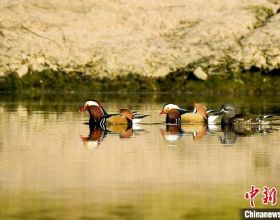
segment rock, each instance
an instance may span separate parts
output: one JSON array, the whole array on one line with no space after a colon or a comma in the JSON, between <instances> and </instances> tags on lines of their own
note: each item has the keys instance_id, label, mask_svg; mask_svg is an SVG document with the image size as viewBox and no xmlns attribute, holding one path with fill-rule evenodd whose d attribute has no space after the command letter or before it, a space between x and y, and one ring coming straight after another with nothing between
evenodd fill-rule
<instances>
[{"instance_id":1,"label":"rock","mask_svg":"<svg viewBox=\"0 0 280 220\"><path fill-rule=\"evenodd\" d=\"M201 67L198 67L194 70L193 75L198 79L203 80L207 80L208 76L207 73L205 73Z\"/></svg>"},{"instance_id":2,"label":"rock","mask_svg":"<svg viewBox=\"0 0 280 220\"><path fill-rule=\"evenodd\" d=\"M25 65L21 65L17 71L16 71L19 77L21 77L26 74L28 73L28 67L25 63Z\"/></svg>"},{"instance_id":3,"label":"rock","mask_svg":"<svg viewBox=\"0 0 280 220\"><path fill-rule=\"evenodd\" d=\"M13 1L0 1L1 14L0 29L0 74L10 71L19 71L21 75L31 71L38 71L44 68L58 69L64 71L85 71L97 76L112 75L123 75L129 73L137 73L147 76L160 77L179 69L186 71L191 71L198 66L203 70L198 72L207 71L200 78L204 80L211 73L210 69L223 71L227 68L228 57L233 57L230 64L238 63L234 66L245 63L250 66L255 65L258 60L254 60L254 51L260 51L267 62L260 61L261 68L270 69L278 65L278 57L274 54L279 54L280 22L278 18L280 14L272 14L280 7L280 2L276 0L229 0L225 1L215 0L195 0L162 0L158 1L140 0L121 0L97 1L93 4L91 0L73 1L69 4L69 0L45 0L43 4L36 0L23 1L15 0ZM244 55L247 50L249 51L248 57ZM271 48L275 48L271 54ZM26 66L22 67L23 62Z\"/></svg>"},{"instance_id":4,"label":"rock","mask_svg":"<svg viewBox=\"0 0 280 220\"><path fill-rule=\"evenodd\" d=\"M261 28L255 30L252 34L245 38L241 41L242 45L240 51L241 57L237 56L242 66L256 66L264 70L271 70L280 68L280 63L279 59L280 51L279 45L280 39L280 14L277 14L271 18L266 24L266 25ZM278 41L278 47L276 45Z\"/></svg>"}]
</instances>

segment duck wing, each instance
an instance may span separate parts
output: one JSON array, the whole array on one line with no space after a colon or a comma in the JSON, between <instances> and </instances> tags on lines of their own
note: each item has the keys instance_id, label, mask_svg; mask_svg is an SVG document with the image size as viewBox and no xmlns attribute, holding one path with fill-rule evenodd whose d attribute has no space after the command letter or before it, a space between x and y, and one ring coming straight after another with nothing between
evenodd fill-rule
<instances>
[{"instance_id":1,"label":"duck wing","mask_svg":"<svg viewBox=\"0 0 280 220\"><path fill-rule=\"evenodd\" d=\"M275 123L279 123L280 121L280 116L272 115L263 115L259 117L256 119L256 123L257 122L260 124L271 124L272 122Z\"/></svg>"},{"instance_id":2,"label":"duck wing","mask_svg":"<svg viewBox=\"0 0 280 220\"><path fill-rule=\"evenodd\" d=\"M231 119L231 123L234 124L249 124L256 123L256 118L254 116L244 113L239 113L241 114L237 114Z\"/></svg>"},{"instance_id":3,"label":"duck wing","mask_svg":"<svg viewBox=\"0 0 280 220\"><path fill-rule=\"evenodd\" d=\"M133 119L142 119L148 116L151 116L147 114L135 114L134 116L133 114Z\"/></svg>"}]
</instances>

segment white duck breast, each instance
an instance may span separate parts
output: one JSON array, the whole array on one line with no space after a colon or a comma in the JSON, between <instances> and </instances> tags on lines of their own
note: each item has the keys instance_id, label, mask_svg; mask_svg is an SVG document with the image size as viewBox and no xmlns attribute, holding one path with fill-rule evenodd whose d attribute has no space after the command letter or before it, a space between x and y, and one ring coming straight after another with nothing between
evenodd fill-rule
<instances>
[{"instance_id":1,"label":"white duck breast","mask_svg":"<svg viewBox=\"0 0 280 220\"><path fill-rule=\"evenodd\" d=\"M133 123L132 126L133 131L141 131L142 129L142 128L141 124L135 123Z\"/></svg>"},{"instance_id":2,"label":"white duck breast","mask_svg":"<svg viewBox=\"0 0 280 220\"><path fill-rule=\"evenodd\" d=\"M208 110L206 111L208 115L208 124L216 125L217 124L221 124L221 121L222 115L219 115L213 114L217 111L213 110ZM212 112L212 116L211 114Z\"/></svg>"},{"instance_id":3,"label":"white duck breast","mask_svg":"<svg viewBox=\"0 0 280 220\"><path fill-rule=\"evenodd\" d=\"M143 118L133 118L132 121L132 123L136 124L141 122Z\"/></svg>"},{"instance_id":4,"label":"white duck breast","mask_svg":"<svg viewBox=\"0 0 280 220\"><path fill-rule=\"evenodd\" d=\"M208 116L208 124L221 124L221 118L220 120L221 116L219 115L212 115Z\"/></svg>"}]
</instances>

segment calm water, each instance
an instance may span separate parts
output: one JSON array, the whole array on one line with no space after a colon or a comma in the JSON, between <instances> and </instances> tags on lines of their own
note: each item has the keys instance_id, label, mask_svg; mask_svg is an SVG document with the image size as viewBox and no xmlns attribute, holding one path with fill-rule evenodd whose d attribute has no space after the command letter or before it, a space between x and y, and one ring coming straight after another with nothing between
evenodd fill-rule
<instances>
[{"instance_id":1,"label":"calm water","mask_svg":"<svg viewBox=\"0 0 280 220\"><path fill-rule=\"evenodd\" d=\"M245 192L249 190L252 183L262 189L263 185L280 189L280 145L280 126L275 125L240 134L221 131L220 127L189 126L175 127L166 127L163 117L158 116L159 111L166 101L154 99L133 101L133 99L115 100L106 98L104 104L108 112L117 112L120 107L129 107L151 116L140 126L129 129L123 126L107 127L107 132L96 129L91 131L86 123L88 119L88 113L78 113L78 108L86 99L65 101L21 100L3 99L0 104L0 219L146 219L239 219L241 208L249 207L249 202L243 198ZM243 100L237 97L229 99L242 110L254 113L280 113L279 108L280 104L275 97L264 97L257 101ZM201 99L203 103L212 108L220 107L226 98L212 98ZM257 206L261 207L261 195L255 199ZM183 98L178 104L185 104Z\"/></svg>"}]
</instances>

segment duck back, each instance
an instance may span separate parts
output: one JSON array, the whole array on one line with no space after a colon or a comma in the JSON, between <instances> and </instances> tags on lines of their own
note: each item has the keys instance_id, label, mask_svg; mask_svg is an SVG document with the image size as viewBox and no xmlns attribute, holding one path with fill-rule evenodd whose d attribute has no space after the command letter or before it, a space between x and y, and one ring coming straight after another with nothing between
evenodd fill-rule
<instances>
[{"instance_id":1,"label":"duck back","mask_svg":"<svg viewBox=\"0 0 280 220\"><path fill-rule=\"evenodd\" d=\"M132 122L129 120L124 116L117 115L113 115L109 117L106 120L106 124L116 124L114 125L126 124L126 125Z\"/></svg>"},{"instance_id":2,"label":"duck back","mask_svg":"<svg viewBox=\"0 0 280 220\"><path fill-rule=\"evenodd\" d=\"M206 122L206 120L201 114L193 113L186 113L182 115L181 116L182 123L187 123L191 124L204 123Z\"/></svg>"},{"instance_id":3,"label":"duck back","mask_svg":"<svg viewBox=\"0 0 280 220\"><path fill-rule=\"evenodd\" d=\"M237 114L231 119L230 123L233 124L252 124L256 122L255 119L256 118L251 115L242 113L241 114Z\"/></svg>"}]
</instances>

